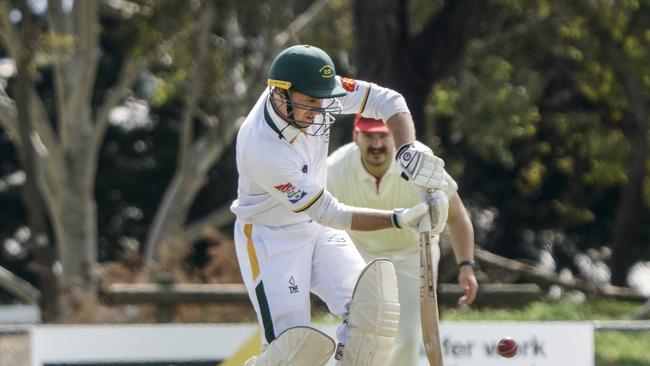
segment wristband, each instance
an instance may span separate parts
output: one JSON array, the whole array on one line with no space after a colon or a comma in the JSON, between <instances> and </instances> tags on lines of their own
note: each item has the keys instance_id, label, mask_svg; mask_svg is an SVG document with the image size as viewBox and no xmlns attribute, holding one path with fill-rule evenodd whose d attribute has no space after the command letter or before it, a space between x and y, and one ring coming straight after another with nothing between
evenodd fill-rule
<instances>
[{"instance_id":1,"label":"wristband","mask_svg":"<svg viewBox=\"0 0 650 366\"><path fill-rule=\"evenodd\" d=\"M460 262L457 265L459 269L464 266L469 266L473 269L475 268L476 264L473 260L464 260Z\"/></svg>"},{"instance_id":2,"label":"wristband","mask_svg":"<svg viewBox=\"0 0 650 366\"><path fill-rule=\"evenodd\" d=\"M401 210L394 209L392 214L391 217L391 221L393 225L395 228L402 229L398 222L397 215L398 211L400 211Z\"/></svg>"}]
</instances>

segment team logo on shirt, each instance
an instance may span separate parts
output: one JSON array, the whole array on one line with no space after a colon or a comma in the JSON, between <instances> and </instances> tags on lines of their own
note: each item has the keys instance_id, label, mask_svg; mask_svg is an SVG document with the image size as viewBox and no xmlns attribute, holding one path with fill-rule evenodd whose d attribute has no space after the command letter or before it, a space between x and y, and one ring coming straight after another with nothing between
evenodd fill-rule
<instances>
[{"instance_id":1,"label":"team logo on shirt","mask_svg":"<svg viewBox=\"0 0 650 366\"><path fill-rule=\"evenodd\" d=\"M287 184L283 184L273 187L283 193L285 193L289 201L294 204L301 200L307 193L295 187L290 183L285 183Z\"/></svg>"},{"instance_id":2,"label":"team logo on shirt","mask_svg":"<svg viewBox=\"0 0 650 366\"><path fill-rule=\"evenodd\" d=\"M306 163L302 168L302 172L306 174L307 172L308 174L308 166Z\"/></svg>"},{"instance_id":3,"label":"team logo on shirt","mask_svg":"<svg viewBox=\"0 0 650 366\"><path fill-rule=\"evenodd\" d=\"M342 86L345 90L349 92L353 92L355 90L356 84L355 80L350 78L345 77L341 77Z\"/></svg>"},{"instance_id":4,"label":"team logo on shirt","mask_svg":"<svg viewBox=\"0 0 650 366\"><path fill-rule=\"evenodd\" d=\"M292 275L288 281L289 283L289 287L288 285L289 293L291 294L298 293L299 291L298 284L297 286L294 279Z\"/></svg>"},{"instance_id":5,"label":"team logo on shirt","mask_svg":"<svg viewBox=\"0 0 650 366\"><path fill-rule=\"evenodd\" d=\"M337 233L335 233L328 238L327 242L333 244L337 246L347 246L348 243L345 236L341 234Z\"/></svg>"}]
</instances>

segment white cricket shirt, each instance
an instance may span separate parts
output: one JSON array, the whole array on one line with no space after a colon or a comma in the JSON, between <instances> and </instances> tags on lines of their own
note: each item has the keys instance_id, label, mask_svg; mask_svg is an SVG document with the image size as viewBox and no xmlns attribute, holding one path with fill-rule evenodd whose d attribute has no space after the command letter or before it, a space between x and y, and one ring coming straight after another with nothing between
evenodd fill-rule
<instances>
[{"instance_id":1,"label":"white cricket shirt","mask_svg":"<svg viewBox=\"0 0 650 366\"><path fill-rule=\"evenodd\" d=\"M242 223L258 223L270 226L284 226L309 221L309 216L302 212L320 197L327 182L327 168L326 163L329 141L329 132L320 136L310 136L283 120L272 108L269 96L271 91L267 88L262 94L242 125L238 133L236 145L237 168L239 173L238 184L238 197L231 206L231 210ZM405 102L399 93L367 82L337 77L337 82L348 91L347 95L339 99L343 107L342 114L360 113L366 117L387 120L397 112L409 112ZM320 114L316 122L322 122Z\"/></svg>"}]
</instances>

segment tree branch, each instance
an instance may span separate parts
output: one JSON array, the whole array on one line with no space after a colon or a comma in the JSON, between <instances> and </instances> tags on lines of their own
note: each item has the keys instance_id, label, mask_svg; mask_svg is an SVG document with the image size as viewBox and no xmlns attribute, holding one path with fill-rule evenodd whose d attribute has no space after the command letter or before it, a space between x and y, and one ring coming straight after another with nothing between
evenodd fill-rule
<instances>
[{"instance_id":1,"label":"tree branch","mask_svg":"<svg viewBox=\"0 0 650 366\"><path fill-rule=\"evenodd\" d=\"M8 292L26 304L38 304L40 296L40 292L26 281L18 277L8 270L1 266L0 267L0 287Z\"/></svg>"},{"instance_id":2,"label":"tree branch","mask_svg":"<svg viewBox=\"0 0 650 366\"><path fill-rule=\"evenodd\" d=\"M79 41L79 60L84 65L80 79L81 80L80 91L82 101L91 100L96 76L97 64L97 49L99 38L98 23L99 25L97 0L75 2L74 7L75 22L77 26L76 35Z\"/></svg>"},{"instance_id":3,"label":"tree branch","mask_svg":"<svg viewBox=\"0 0 650 366\"><path fill-rule=\"evenodd\" d=\"M3 92L0 96L0 127L6 130L12 141L19 147L21 146L20 141L16 107L14 102L12 99L5 95L3 90Z\"/></svg>"},{"instance_id":4,"label":"tree branch","mask_svg":"<svg viewBox=\"0 0 650 366\"><path fill-rule=\"evenodd\" d=\"M296 38L296 33L298 32L308 24L312 21L315 16L320 13L323 8L331 1L329 0L318 0L311 5L305 12L301 14L287 27L285 31L280 33L274 37L274 45L277 47L281 47L287 43L290 37Z\"/></svg>"},{"instance_id":5,"label":"tree branch","mask_svg":"<svg viewBox=\"0 0 650 366\"><path fill-rule=\"evenodd\" d=\"M0 4L0 39L7 50L12 59L16 60L20 49L20 44L18 36L9 18L9 2L2 1Z\"/></svg>"},{"instance_id":6,"label":"tree branch","mask_svg":"<svg viewBox=\"0 0 650 366\"><path fill-rule=\"evenodd\" d=\"M126 60L122 68L115 85L106 92L106 96L103 101L96 114L94 124L95 128L93 138L93 144L92 149L94 158L98 156L102 144L108 127L110 111L122 100L135 82L139 73L146 67L147 63L144 59L129 56Z\"/></svg>"},{"instance_id":7,"label":"tree branch","mask_svg":"<svg viewBox=\"0 0 650 366\"><path fill-rule=\"evenodd\" d=\"M195 115L196 107L203 88L203 75L208 59L208 47L210 39L210 30L215 14L214 6L209 2L202 13L199 20L199 32L197 42L197 55L198 61L195 66L188 84L190 91L187 95L181 119L181 131L177 164L177 170L181 172L185 171L188 167L189 151L193 140L194 130L193 116Z\"/></svg>"},{"instance_id":8,"label":"tree branch","mask_svg":"<svg viewBox=\"0 0 650 366\"><path fill-rule=\"evenodd\" d=\"M184 222L186 214L186 209L185 205L189 206L182 197L187 194L187 183L191 186L202 179L196 179L197 174L201 177L201 173L190 169L190 163L195 162L191 154L193 135L193 117L196 111L196 106L201 95L203 83L203 74L208 61L208 48L210 41L210 32L214 19L216 11L212 3L208 2L200 17L198 24L199 29L198 38L196 42L197 47L198 61L195 66L187 86L191 88L185 101L181 122L182 129L179 138L179 151L176 170L174 177L164 196L163 200L155 216L145 244L145 253L144 257L145 269L145 276L149 276L150 263L159 256L155 249L159 241L167 236L174 229L167 225L171 210L176 210L178 219ZM192 187L189 196L193 197L194 187Z\"/></svg>"},{"instance_id":9,"label":"tree branch","mask_svg":"<svg viewBox=\"0 0 650 366\"><path fill-rule=\"evenodd\" d=\"M52 64L53 80L54 93L57 107L56 110L59 135L64 136L63 141L65 141L64 124L67 117L67 99L66 101L67 90L64 75L64 63L62 59L62 55L55 53ZM61 1L55 1L48 4L47 17L47 21L49 25L49 36L55 39L71 33L71 22L66 21L66 15L61 7ZM55 52L60 53L60 49L55 49Z\"/></svg>"}]
</instances>

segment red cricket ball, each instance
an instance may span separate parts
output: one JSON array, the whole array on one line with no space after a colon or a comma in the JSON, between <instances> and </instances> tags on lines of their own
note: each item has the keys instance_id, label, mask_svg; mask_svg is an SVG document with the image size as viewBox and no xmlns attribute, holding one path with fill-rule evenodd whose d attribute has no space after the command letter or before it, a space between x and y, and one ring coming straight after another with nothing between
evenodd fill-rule
<instances>
[{"instance_id":1,"label":"red cricket ball","mask_svg":"<svg viewBox=\"0 0 650 366\"><path fill-rule=\"evenodd\" d=\"M509 337L505 337L500 340L497 345L497 351L500 356L507 358L511 358L516 355L518 350L518 346L515 340Z\"/></svg>"}]
</instances>

